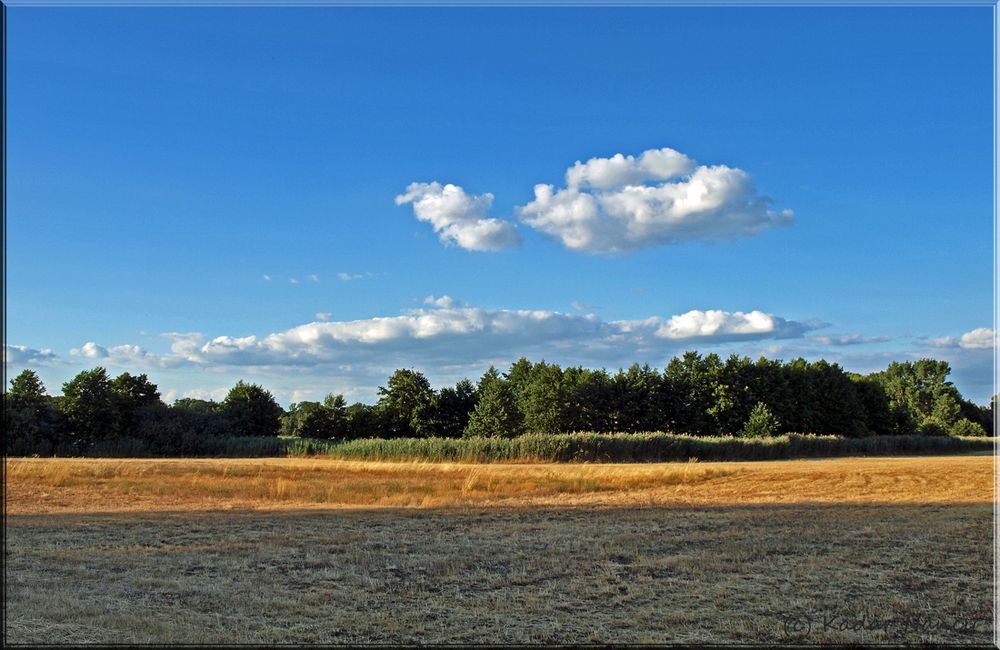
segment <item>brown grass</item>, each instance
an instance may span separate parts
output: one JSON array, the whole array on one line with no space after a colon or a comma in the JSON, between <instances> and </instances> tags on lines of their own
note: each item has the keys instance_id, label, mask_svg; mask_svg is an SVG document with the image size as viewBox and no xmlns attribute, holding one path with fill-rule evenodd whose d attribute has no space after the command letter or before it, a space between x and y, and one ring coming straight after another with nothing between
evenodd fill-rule
<instances>
[{"instance_id":1,"label":"brown grass","mask_svg":"<svg viewBox=\"0 0 1000 650\"><path fill-rule=\"evenodd\" d=\"M309 507L407 506L428 507L488 505L569 505L829 503L981 503L993 501L992 456L947 456L903 458L852 458L731 463L589 464L505 464L407 463L298 459L222 460L6 459L7 484L6 507L9 514L56 512L97 512Z\"/></svg>"},{"instance_id":2,"label":"brown grass","mask_svg":"<svg viewBox=\"0 0 1000 650\"><path fill-rule=\"evenodd\" d=\"M992 639L992 456L938 458L893 458L664 465L440 465L302 460L231 461L7 460L6 635L11 643L628 643L990 643Z\"/></svg>"}]
</instances>

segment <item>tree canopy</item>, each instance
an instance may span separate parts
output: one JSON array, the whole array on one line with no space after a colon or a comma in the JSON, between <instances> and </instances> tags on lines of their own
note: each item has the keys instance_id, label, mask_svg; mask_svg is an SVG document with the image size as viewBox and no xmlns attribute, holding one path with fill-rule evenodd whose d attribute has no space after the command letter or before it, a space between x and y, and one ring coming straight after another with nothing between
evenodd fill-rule
<instances>
[{"instance_id":1,"label":"tree canopy","mask_svg":"<svg viewBox=\"0 0 1000 650\"><path fill-rule=\"evenodd\" d=\"M82 451L115 439L134 439L148 448L181 453L208 437L281 435L336 440L378 437L513 437L523 433L663 431L708 436L756 436L789 433L811 433L847 436L913 434L979 436L993 434L996 396L988 408L965 400L948 378L952 369L947 362L930 359L892 363L884 370L866 375L845 372L839 365L825 361L756 359L734 355L726 359L692 351L671 359L662 370L638 364L613 372L517 359L504 374L491 366L475 385L468 378L435 391L421 371L397 369L378 391L379 399L373 406L358 402L349 405L343 394L328 394L321 402L301 401L283 410L269 391L257 384L238 381L221 403L191 398L177 399L171 407L162 402L158 387L145 375L125 372L112 379L103 367L83 371L62 385L62 396L50 396L35 371L25 370L13 378L4 396L4 422L7 453L54 453L61 449Z\"/></svg>"}]
</instances>

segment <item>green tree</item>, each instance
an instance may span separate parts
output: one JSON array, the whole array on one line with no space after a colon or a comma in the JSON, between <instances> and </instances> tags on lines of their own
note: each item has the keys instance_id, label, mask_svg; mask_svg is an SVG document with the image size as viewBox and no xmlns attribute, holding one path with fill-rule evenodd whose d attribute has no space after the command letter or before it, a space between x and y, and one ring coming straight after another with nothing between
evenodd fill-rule
<instances>
[{"instance_id":1,"label":"green tree","mask_svg":"<svg viewBox=\"0 0 1000 650\"><path fill-rule=\"evenodd\" d=\"M524 390L530 382L535 365L525 357L522 357L512 364L505 377L512 392L516 400L520 401Z\"/></svg>"},{"instance_id":2,"label":"green tree","mask_svg":"<svg viewBox=\"0 0 1000 650\"><path fill-rule=\"evenodd\" d=\"M516 437L521 431L521 415L516 403L514 393L510 384L491 366L480 380L478 388L478 399L470 417L464 435L468 437Z\"/></svg>"},{"instance_id":3,"label":"green tree","mask_svg":"<svg viewBox=\"0 0 1000 650\"><path fill-rule=\"evenodd\" d=\"M323 406L327 413L327 420L328 434L330 439L344 439L348 437L349 424L348 409L345 397L341 394L328 394L324 399Z\"/></svg>"},{"instance_id":4,"label":"green tree","mask_svg":"<svg viewBox=\"0 0 1000 650\"><path fill-rule=\"evenodd\" d=\"M80 372L71 380L63 384L63 399L59 402L72 442L77 445L86 447L97 441L116 437L119 433L119 421L116 397L111 386L111 380L103 366L92 370Z\"/></svg>"},{"instance_id":5,"label":"green tree","mask_svg":"<svg viewBox=\"0 0 1000 650\"><path fill-rule=\"evenodd\" d=\"M847 373L849 378L853 381L860 402L864 410L866 429L871 433L877 435L891 435L905 432L899 430L899 422L889 407L889 401L884 388L879 382L869 377L854 373Z\"/></svg>"},{"instance_id":6,"label":"green tree","mask_svg":"<svg viewBox=\"0 0 1000 650\"><path fill-rule=\"evenodd\" d=\"M408 369L398 369L388 379L387 386L378 388L380 397L376 407L379 413L383 432L386 437L424 437L432 434L430 423L430 405L434 394L427 379L422 373Z\"/></svg>"},{"instance_id":7,"label":"green tree","mask_svg":"<svg viewBox=\"0 0 1000 650\"><path fill-rule=\"evenodd\" d=\"M948 362L929 359L921 359L915 362L892 362L886 370L868 376L881 384L889 400L889 408L895 415L903 432L910 433L918 430L924 433L945 433L959 419L963 401L954 386L947 378L951 371Z\"/></svg>"},{"instance_id":8,"label":"green tree","mask_svg":"<svg viewBox=\"0 0 1000 650\"><path fill-rule=\"evenodd\" d=\"M664 406L671 431L706 436L719 435L722 431L722 424L719 419L720 411L718 406L720 399L727 397L723 384L723 365L719 356L713 353L703 357L695 351L687 351L680 358L674 357L667 366L664 375L666 395Z\"/></svg>"},{"instance_id":9,"label":"green tree","mask_svg":"<svg viewBox=\"0 0 1000 650\"><path fill-rule=\"evenodd\" d=\"M229 392L222 403L221 410L228 421L235 435L246 436L278 436L281 418L284 412L275 400L272 394L259 385L240 380Z\"/></svg>"},{"instance_id":10,"label":"green tree","mask_svg":"<svg viewBox=\"0 0 1000 650\"><path fill-rule=\"evenodd\" d=\"M461 437L468 423L471 413L475 406L477 397L475 385L467 379L461 379L454 388L444 387L431 399L429 421L427 425L433 435L454 438Z\"/></svg>"},{"instance_id":11,"label":"green tree","mask_svg":"<svg viewBox=\"0 0 1000 650\"><path fill-rule=\"evenodd\" d=\"M281 430L282 435L287 435L300 437L326 439L336 437L333 427L333 414L322 403L311 401L304 401L291 404L287 413L282 417Z\"/></svg>"},{"instance_id":12,"label":"green tree","mask_svg":"<svg viewBox=\"0 0 1000 650\"><path fill-rule=\"evenodd\" d=\"M594 371L578 367L564 369L562 383L565 405L561 420L562 431L585 431L606 432L612 430L611 418L612 400L611 379L604 369Z\"/></svg>"},{"instance_id":13,"label":"green tree","mask_svg":"<svg viewBox=\"0 0 1000 650\"><path fill-rule=\"evenodd\" d=\"M376 408L360 402L356 402L347 407L345 413L347 421L346 426L346 439L371 438L381 435L381 428L379 415Z\"/></svg>"},{"instance_id":14,"label":"green tree","mask_svg":"<svg viewBox=\"0 0 1000 650\"><path fill-rule=\"evenodd\" d=\"M566 396L562 384L562 371L557 364L546 364L543 360L533 367L529 381L522 389L518 402L523 418L523 425L525 430L532 433L557 433L561 431L563 416L567 406Z\"/></svg>"},{"instance_id":15,"label":"green tree","mask_svg":"<svg viewBox=\"0 0 1000 650\"><path fill-rule=\"evenodd\" d=\"M199 413L221 413L221 404L212 400L205 400L194 398L180 398L175 400L171 407Z\"/></svg>"},{"instance_id":16,"label":"green tree","mask_svg":"<svg viewBox=\"0 0 1000 650\"><path fill-rule=\"evenodd\" d=\"M126 371L111 381L110 385L117 414L119 435L135 435L135 424L139 413L143 410L163 406L157 386L150 382L146 374L134 376Z\"/></svg>"},{"instance_id":17,"label":"green tree","mask_svg":"<svg viewBox=\"0 0 1000 650\"><path fill-rule=\"evenodd\" d=\"M34 371L26 369L10 381L11 388L4 394L3 420L4 424L5 451L8 455L37 454L50 454L59 439L59 414L40 379Z\"/></svg>"},{"instance_id":18,"label":"green tree","mask_svg":"<svg viewBox=\"0 0 1000 650\"><path fill-rule=\"evenodd\" d=\"M776 435L780 427L780 423L771 412L767 405L762 402L758 402L751 412L743 428L739 433L739 437L750 438L766 437Z\"/></svg>"}]
</instances>

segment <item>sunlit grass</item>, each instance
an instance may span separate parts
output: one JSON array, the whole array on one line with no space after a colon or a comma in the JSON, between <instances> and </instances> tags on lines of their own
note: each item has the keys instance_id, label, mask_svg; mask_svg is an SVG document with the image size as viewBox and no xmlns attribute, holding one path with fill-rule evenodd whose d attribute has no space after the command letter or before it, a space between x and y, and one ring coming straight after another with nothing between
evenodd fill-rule
<instances>
[{"instance_id":1,"label":"sunlit grass","mask_svg":"<svg viewBox=\"0 0 1000 650\"><path fill-rule=\"evenodd\" d=\"M587 463L493 464L368 461L350 461L321 458L222 459L6 459L8 512L59 511L95 511L282 507L295 504L341 506L410 506L425 507L500 503L617 503L834 502L983 502L992 498L992 455L889 458L852 458L759 462L612 464Z\"/></svg>"}]
</instances>

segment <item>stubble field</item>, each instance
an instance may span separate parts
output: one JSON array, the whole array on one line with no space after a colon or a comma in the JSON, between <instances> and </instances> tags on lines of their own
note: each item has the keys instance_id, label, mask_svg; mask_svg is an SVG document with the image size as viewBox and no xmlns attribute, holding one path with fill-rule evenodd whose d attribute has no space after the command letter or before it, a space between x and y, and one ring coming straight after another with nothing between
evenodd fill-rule
<instances>
[{"instance_id":1,"label":"stubble field","mask_svg":"<svg viewBox=\"0 0 1000 650\"><path fill-rule=\"evenodd\" d=\"M7 459L6 463L6 631L8 643L644 643L991 643L993 632L992 608L994 459L991 455L631 465L499 465L351 462L314 459L190 460Z\"/></svg>"}]
</instances>

